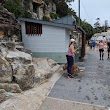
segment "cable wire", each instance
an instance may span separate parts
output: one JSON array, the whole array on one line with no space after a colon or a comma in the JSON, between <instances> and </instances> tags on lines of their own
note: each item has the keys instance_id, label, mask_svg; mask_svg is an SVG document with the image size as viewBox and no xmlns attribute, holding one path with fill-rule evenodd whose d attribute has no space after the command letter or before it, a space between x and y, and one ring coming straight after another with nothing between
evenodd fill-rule
<instances>
[{"instance_id":1,"label":"cable wire","mask_svg":"<svg viewBox=\"0 0 110 110\"><path fill-rule=\"evenodd\" d=\"M90 21L90 18L88 14L84 5L81 0L81 3L83 7L88 18Z\"/></svg>"}]
</instances>

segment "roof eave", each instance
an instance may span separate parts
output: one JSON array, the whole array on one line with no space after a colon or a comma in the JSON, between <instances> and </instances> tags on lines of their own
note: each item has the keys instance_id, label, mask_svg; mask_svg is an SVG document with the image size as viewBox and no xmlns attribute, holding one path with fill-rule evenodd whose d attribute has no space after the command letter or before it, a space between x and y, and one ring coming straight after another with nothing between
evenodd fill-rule
<instances>
[{"instance_id":1,"label":"roof eave","mask_svg":"<svg viewBox=\"0 0 110 110\"><path fill-rule=\"evenodd\" d=\"M53 26L58 27L64 28L72 30L75 30L75 26L71 25L67 25L59 23L52 22L44 21L37 20L33 19L25 18L18 18L19 21L27 22L26 21L28 22L41 23L41 24Z\"/></svg>"},{"instance_id":2,"label":"roof eave","mask_svg":"<svg viewBox=\"0 0 110 110\"><path fill-rule=\"evenodd\" d=\"M85 34L87 34L83 28L81 26L77 26L77 29Z\"/></svg>"}]
</instances>

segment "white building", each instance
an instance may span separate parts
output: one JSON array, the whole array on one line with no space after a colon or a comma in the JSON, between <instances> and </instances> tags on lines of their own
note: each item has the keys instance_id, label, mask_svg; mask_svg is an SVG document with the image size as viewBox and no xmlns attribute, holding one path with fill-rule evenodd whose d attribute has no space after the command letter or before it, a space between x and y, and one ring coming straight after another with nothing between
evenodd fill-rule
<instances>
[{"instance_id":1,"label":"white building","mask_svg":"<svg viewBox=\"0 0 110 110\"><path fill-rule=\"evenodd\" d=\"M37 19L20 18L19 19L19 20L21 23L22 40L24 44L24 47L31 50L34 57L47 57L51 58L59 63L66 63L66 56L68 48L68 47L70 40L70 31L76 30L75 29L75 22L76 22L73 16L68 15L68 16L65 17L58 20L59 21L55 20L54 22L41 21L35 20Z\"/></svg>"}]
</instances>

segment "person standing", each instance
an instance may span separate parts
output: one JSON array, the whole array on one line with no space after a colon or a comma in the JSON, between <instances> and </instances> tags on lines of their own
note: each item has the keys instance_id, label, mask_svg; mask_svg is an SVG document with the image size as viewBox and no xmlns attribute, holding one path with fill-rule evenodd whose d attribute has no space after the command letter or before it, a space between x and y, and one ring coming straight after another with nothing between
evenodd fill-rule
<instances>
[{"instance_id":1,"label":"person standing","mask_svg":"<svg viewBox=\"0 0 110 110\"><path fill-rule=\"evenodd\" d=\"M69 78L73 78L72 74L73 76L72 67L74 63L74 57L75 53L78 49L75 50L74 45L75 40L72 38L70 41L70 43L68 49L68 54L66 55L67 59L67 63L68 67L67 65L68 76Z\"/></svg>"},{"instance_id":2,"label":"person standing","mask_svg":"<svg viewBox=\"0 0 110 110\"><path fill-rule=\"evenodd\" d=\"M106 59L109 59L110 57L110 38L107 43L107 46L108 50L107 48L108 54L108 58Z\"/></svg>"},{"instance_id":3,"label":"person standing","mask_svg":"<svg viewBox=\"0 0 110 110\"><path fill-rule=\"evenodd\" d=\"M99 50L100 56L100 60L105 60L103 59L104 55L104 43L102 39L99 43Z\"/></svg>"}]
</instances>

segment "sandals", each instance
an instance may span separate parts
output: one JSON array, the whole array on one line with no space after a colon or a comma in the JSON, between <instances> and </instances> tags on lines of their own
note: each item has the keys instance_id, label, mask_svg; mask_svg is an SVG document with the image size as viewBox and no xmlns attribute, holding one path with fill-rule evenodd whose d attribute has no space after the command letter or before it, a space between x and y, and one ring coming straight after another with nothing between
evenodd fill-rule
<instances>
[{"instance_id":1,"label":"sandals","mask_svg":"<svg viewBox=\"0 0 110 110\"><path fill-rule=\"evenodd\" d=\"M72 78L74 77L70 74L68 74L67 78Z\"/></svg>"}]
</instances>

